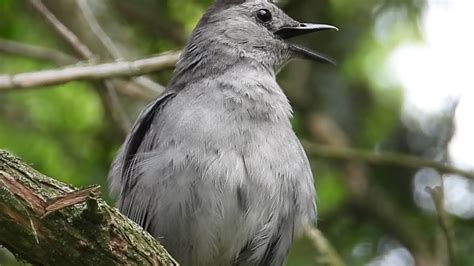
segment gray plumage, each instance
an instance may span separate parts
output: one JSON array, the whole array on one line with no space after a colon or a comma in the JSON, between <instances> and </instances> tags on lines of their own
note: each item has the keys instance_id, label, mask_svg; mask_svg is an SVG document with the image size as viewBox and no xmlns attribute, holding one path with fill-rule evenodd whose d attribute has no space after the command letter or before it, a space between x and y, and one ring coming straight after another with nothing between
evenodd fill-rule
<instances>
[{"instance_id":1,"label":"gray plumage","mask_svg":"<svg viewBox=\"0 0 474 266\"><path fill-rule=\"evenodd\" d=\"M315 222L316 212L313 178L307 157L290 124L292 111L287 99L278 85L275 78L277 72L288 60L301 54L282 38L275 35L279 29L300 24L283 13L273 2L264 0L222 0L216 2L202 18L176 67L174 76L166 91L140 114L131 132L120 150L109 175L112 191L118 195L117 205L121 212L142 226L161 242L177 261L183 265L283 265L295 235L305 226ZM272 13L272 21L264 23L255 13L264 8Z\"/></svg>"}]
</instances>

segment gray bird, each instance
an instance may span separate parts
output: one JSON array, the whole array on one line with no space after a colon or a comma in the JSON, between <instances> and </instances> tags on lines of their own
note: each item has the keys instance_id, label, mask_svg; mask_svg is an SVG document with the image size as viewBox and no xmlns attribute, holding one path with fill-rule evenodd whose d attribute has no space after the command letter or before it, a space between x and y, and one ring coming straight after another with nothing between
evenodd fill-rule
<instances>
[{"instance_id":1,"label":"gray bird","mask_svg":"<svg viewBox=\"0 0 474 266\"><path fill-rule=\"evenodd\" d=\"M120 150L109 175L111 190L117 194L119 210L157 238L178 262L184 265L283 265L293 239L306 226L316 222L315 192L312 174L307 157L291 126L292 108L276 81L276 74L288 60L298 57L331 63L329 58L310 50L288 42L288 38L316 31L337 29L330 25L300 23L289 17L270 0L217 0L202 17L176 66L174 76L164 93L142 111Z\"/></svg>"}]
</instances>

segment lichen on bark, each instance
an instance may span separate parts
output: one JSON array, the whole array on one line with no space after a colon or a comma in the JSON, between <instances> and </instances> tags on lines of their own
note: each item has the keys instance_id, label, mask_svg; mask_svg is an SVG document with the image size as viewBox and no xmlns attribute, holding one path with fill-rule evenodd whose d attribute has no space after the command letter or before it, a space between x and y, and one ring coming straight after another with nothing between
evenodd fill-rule
<instances>
[{"instance_id":1,"label":"lichen on bark","mask_svg":"<svg viewBox=\"0 0 474 266\"><path fill-rule=\"evenodd\" d=\"M125 217L99 197L98 186L93 186L82 189L78 189L48 177L40 173L8 152L0 151L0 244L8 249L19 258L34 264L49 265L178 265L160 244L140 227Z\"/></svg>"}]
</instances>

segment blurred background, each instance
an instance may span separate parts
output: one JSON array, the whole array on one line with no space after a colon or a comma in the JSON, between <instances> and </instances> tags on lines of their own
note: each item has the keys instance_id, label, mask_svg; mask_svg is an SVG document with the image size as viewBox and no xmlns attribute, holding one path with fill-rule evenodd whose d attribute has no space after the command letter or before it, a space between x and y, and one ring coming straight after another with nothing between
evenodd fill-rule
<instances>
[{"instance_id":1,"label":"blurred background","mask_svg":"<svg viewBox=\"0 0 474 266\"><path fill-rule=\"evenodd\" d=\"M298 240L291 252L288 265L474 265L474 178L453 174L429 162L447 164L471 173L474 169L474 74L474 33L474 0L280 0L279 5L293 17L301 21L335 24L340 30L302 37L296 41L333 57L339 62L335 67L300 61L291 62L277 77L294 108L294 128L305 144L315 174L319 213L318 228L325 238L317 231ZM124 138L127 128L147 102L154 98L170 79L172 72L172 67L140 79L116 79L110 82L77 81L55 86L8 90L0 90L0 148L13 152L45 174L79 187L94 184L102 185L104 199L114 203L107 190L106 178L110 163ZM45 0L44 4L92 51L92 56L78 55L27 0L0 0L0 75L57 68L66 65L135 59L182 48L198 20L213 0L66 0ZM0 265L21 265L6 250L0 250Z\"/></svg>"}]
</instances>

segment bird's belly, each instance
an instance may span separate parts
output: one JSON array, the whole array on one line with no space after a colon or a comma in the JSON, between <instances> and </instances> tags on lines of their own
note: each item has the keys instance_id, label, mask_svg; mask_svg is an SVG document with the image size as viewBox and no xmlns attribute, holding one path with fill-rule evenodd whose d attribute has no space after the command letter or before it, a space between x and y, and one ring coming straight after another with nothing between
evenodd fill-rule
<instances>
[{"instance_id":1,"label":"bird's belly","mask_svg":"<svg viewBox=\"0 0 474 266\"><path fill-rule=\"evenodd\" d=\"M303 157L291 147L284 147L284 142L272 143L260 139L254 143L249 142L240 147L230 142L226 145L218 143L219 149L215 149L210 141L199 144L194 143L182 143L186 150L178 148L170 149L156 156L162 161L161 168L155 165L147 175L149 185L162 187L154 202L156 219L151 233L160 240L176 259L184 265L191 261L203 265L230 265L245 245L263 228L271 229L277 225L269 219L289 214L295 207L295 197L309 197L309 201L313 200L314 195L306 195L303 190L301 195L296 191L304 180L296 177L306 170ZM261 137L251 136L248 140L255 141Z\"/></svg>"},{"instance_id":2,"label":"bird's belly","mask_svg":"<svg viewBox=\"0 0 474 266\"><path fill-rule=\"evenodd\" d=\"M189 265L189 261L196 265L230 265L247 243L257 236L262 242L258 244L264 249L270 240L269 234L276 230L279 217L291 217L296 229L314 217L314 190L311 172L305 155L288 121L278 122L267 120L254 120L245 115L245 108L229 112L223 104L215 104L213 108L203 105L192 105L184 110L178 100L168 111L170 117L174 113L175 119L160 123L161 127L157 139L161 140L154 150L150 163L143 166L145 173L141 180L143 187L160 187L159 192L153 198L154 217L150 230L182 265ZM258 248L255 254L265 253Z\"/></svg>"}]
</instances>

